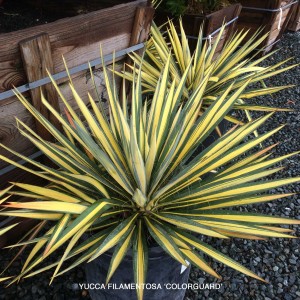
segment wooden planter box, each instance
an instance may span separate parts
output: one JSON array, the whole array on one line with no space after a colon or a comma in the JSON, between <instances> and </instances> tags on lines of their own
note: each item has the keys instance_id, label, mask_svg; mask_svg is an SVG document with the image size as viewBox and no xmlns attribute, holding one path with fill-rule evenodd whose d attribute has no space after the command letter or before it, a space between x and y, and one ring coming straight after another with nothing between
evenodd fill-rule
<instances>
[{"instance_id":1,"label":"wooden planter box","mask_svg":"<svg viewBox=\"0 0 300 300\"><path fill-rule=\"evenodd\" d=\"M293 0L267 0L263 1L259 0L239 0L243 7L237 24L238 29L250 30L248 35L249 37L256 31L260 28L262 28L262 35L269 32L269 36L261 46L261 48L265 48L263 53L269 52L273 47L280 39L288 24L294 7L297 3Z\"/></svg>"},{"instance_id":2,"label":"wooden planter box","mask_svg":"<svg viewBox=\"0 0 300 300\"><path fill-rule=\"evenodd\" d=\"M298 3L294 8L288 25L288 29L292 31L296 31L300 30L300 2L298 2Z\"/></svg>"},{"instance_id":3,"label":"wooden planter box","mask_svg":"<svg viewBox=\"0 0 300 300\"><path fill-rule=\"evenodd\" d=\"M200 28L203 24L203 33L204 39L210 39L212 44L213 44L218 35L219 30L225 21L228 24L225 29L218 47L216 50L216 54L221 52L226 41L230 38L234 31L241 9L241 4L235 4L220 10L212 13L208 15L204 15L188 14L183 16L182 19L185 32L189 39L190 46L192 50L195 49ZM168 18L165 14L159 13L154 21L158 20L158 24L164 24Z\"/></svg>"},{"instance_id":4,"label":"wooden planter box","mask_svg":"<svg viewBox=\"0 0 300 300\"><path fill-rule=\"evenodd\" d=\"M217 37L220 29L224 22L228 23L224 31L218 46L216 50L216 54L221 52L226 41L231 37L234 32L235 27L241 10L241 4L235 4L220 10L212 13L208 15L191 15L193 14L183 16L183 25L185 29L186 34L190 36L190 40L191 46L195 48L196 45L196 41L193 42L193 39L198 37L199 31L201 26L203 26L203 33L204 39L210 40L211 44L213 44Z\"/></svg>"},{"instance_id":5,"label":"wooden planter box","mask_svg":"<svg viewBox=\"0 0 300 300\"><path fill-rule=\"evenodd\" d=\"M148 4L148 0L138 0L119 5L85 14L59 20L54 22L0 35L0 143L26 156L34 155L37 160L44 160L37 152L36 148L25 138L21 135L16 127L16 117L42 136L47 139L47 133L33 118L15 96L2 99L13 86L19 87L25 84L47 77L46 68L54 75L65 70L62 58L63 54L69 69L74 68L100 58L100 43L104 55L111 54L115 51L120 51L134 45L139 45L147 39L154 11ZM7 186L7 182L22 181L38 184L37 179L19 169L13 168L0 159L0 190ZM84 101L88 101L87 93L89 92L96 97L89 70L82 70L71 76L72 80L79 94ZM35 88L24 94L32 103L40 111L50 120L55 122L54 118L40 105L40 88ZM41 87L49 102L63 113L63 105L50 83ZM106 91L103 83L102 68L96 65L93 70L99 94L105 98ZM57 81L62 92L73 108L76 106L67 83L69 78L65 77ZM16 161L21 160L0 146L0 154ZM120 66L126 55L126 51L118 59ZM17 227L15 231L23 229L22 225ZM4 219L0 218L0 225ZM1 237L2 242L6 237Z\"/></svg>"}]
</instances>

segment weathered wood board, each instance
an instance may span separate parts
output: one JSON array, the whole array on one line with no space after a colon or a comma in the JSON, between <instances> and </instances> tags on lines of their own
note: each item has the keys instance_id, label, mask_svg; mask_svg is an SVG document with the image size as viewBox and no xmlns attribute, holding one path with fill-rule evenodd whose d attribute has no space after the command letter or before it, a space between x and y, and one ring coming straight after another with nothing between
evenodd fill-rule
<instances>
[{"instance_id":1,"label":"weathered wood board","mask_svg":"<svg viewBox=\"0 0 300 300\"><path fill-rule=\"evenodd\" d=\"M207 38L211 35L211 43L213 44L216 39L218 35L217 29L218 31L222 25L227 22L231 22L224 31L220 42L216 51L216 55L221 52L225 43L232 35L235 30L235 26L237 21L236 19L239 15L241 10L241 4L234 4L220 10L207 15L185 14L187 15L182 16L182 21L185 32L187 36L190 36L189 43L191 50L193 50L196 48L197 40L201 26L203 26L203 36ZM170 17L163 12L158 11L156 14L155 20L160 26L166 23ZM174 19L175 25L179 28L179 24L178 20Z\"/></svg>"},{"instance_id":2,"label":"weathered wood board","mask_svg":"<svg viewBox=\"0 0 300 300\"><path fill-rule=\"evenodd\" d=\"M69 63L69 67L81 64L91 59L99 56L99 44L101 43L104 55L116 50L124 49L128 46L133 26L136 9L138 5L146 5L147 0L139 0L128 3L74 17L62 19L55 22L26 29L0 35L0 92L5 91L15 86L19 86L27 81L20 54L19 46L19 42L23 40L45 32L49 35L54 65L54 71L58 72L64 69L61 57L63 55Z\"/></svg>"},{"instance_id":3,"label":"weathered wood board","mask_svg":"<svg viewBox=\"0 0 300 300\"><path fill-rule=\"evenodd\" d=\"M0 93L10 89L14 86L18 86L44 77L46 68L55 74L66 69L61 56L65 57L69 69L100 57L100 44L101 44L103 56L127 48L135 43L143 42L147 37L154 10L148 6L148 0L139 0L86 14L64 19L51 23L0 35ZM34 119L26 110L16 97L0 100L0 143L26 156L36 152L36 148L17 131L15 118L18 118L35 131L39 132ZM80 96L86 103L88 102L87 93L89 92L96 100L95 88L88 70L72 75L72 80ZM15 169L0 176L0 189L4 188L8 182L17 181L23 181L28 183L41 184L41 180L18 169ZM93 71L100 100L105 103L106 91L104 84L102 67L96 66ZM64 96L76 111L76 105L68 85L68 78L57 81ZM53 90L48 86L43 88L47 95L64 115L64 105ZM40 110L38 93L34 90L23 94ZM0 154L18 162L19 158L0 147ZM5 234L1 239L0 248L6 244L9 239ZM0 172L9 165L0 160ZM46 63L39 52L44 52L48 58ZM123 66L120 62L115 65L118 70ZM149 12L145 14L139 7L145 8ZM141 20L140 15L141 11L145 18ZM36 62L37 70L32 70ZM31 48L30 56L26 51ZM138 19L141 24L135 24ZM118 62L126 57L120 57Z\"/></svg>"},{"instance_id":4,"label":"weathered wood board","mask_svg":"<svg viewBox=\"0 0 300 300\"><path fill-rule=\"evenodd\" d=\"M265 48L263 53L267 53L272 49L274 45L281 37L287 26L291 16L291 13L296 3L292 4L295 0L268 0L264 1L258 0L240 0L240 2L243 6L239 19L237 23L237 28L240 30L249 30L248 37L252 36L257 30L261 29L261 36L267 33L269 33L267 38L260 48Z\"/></svg>"},{"instance_id":5,"label":"weathered wood board","mask_svg":"<svg viewBox=\"0 0 300 300\"><path fill-rule=\"evenodd\" d=\"M147 1L136 1L118 9L113 8L89 14L68 19L61 20L53 23L39 26L11 33L0 35L0 92L4 91L27 82L26 76L22 65L19 48L19 42L26 38L34 36L46 32L49 34L53 54L54 72L59 72L64 70L62 56L63 54L70 68L85 62L99 57L101 44L104 55L124 48L128 47L135 14L136 5L145 3Z\"/></svg>"},{"instance_id":6,"label":"weathered wood board","mask_svg":"<svg viewBox=\"0 0 300 300\"><path fill-rule=\"evenodd\" d=\"M288 25L288 29L292 31L299 31L300 29L300 2L298 2L298 3L294 8Z\"/></svg>"},{"instance_id":7,"label":"weathered wood board","mask_svg":"<svg viewBox=\"0 0 300 300\"><path fill-rule=\"evenodd\" d=\"M221 40L219 42L218 47L216 50L216 56L221 52L226 41L230 38L234 31L237 21L233 21L234 19L239 16L241 10L241 6L239 4L235 4L213 13L203 17L203 21L199 16L193 26L193 36L197 36L201 25L205 26L204 27L204 33L203 31L204 36L208 37L221 27L225 22L234 22L227 26L223 33ZM213 44L219 34L217 33L212 36L211 44Z\"/></svg>"},{"instance_id":8,"label":"weathered wood board","mask_svg":"<svg viewBox=\"0 0 300 300\"><path fill-rule=\"evenodd\" d=\"M139 0L86 14L61 20L51 23L10 33L0 34L0 92L8 90L14 86L19 86L35 78L27 78L21 55L20 46L25 41L39 35L43 36L47 33L51 47L51 51L53 67L53 72L57 73L65 69L62 57L63 54L69 68L79 65L86 62L100 57L100 43L104 55L127 48L130 45L131 41L137 7L141 6L145 7L147 4L147 0ZM33 153L37 150L31 143L21 136L16 127L15 117L19 119L32 128L36 128L32 117L19 102L15 96L0 102L0 142L9 147L23 154L28 155ZM81 96L86 100L86 93L94 88L88 78L87 72L74 75L75 81ZM59 81L60 86L66 95L66 98L71 101L70 93L68 94L65 82L67 78ZM0 153L10 158L15 159L13 155L0 148ZM0 169L8 165L0 160ZM25 95L29 96L29 92Z\"/></svg>"},{"instance_id":9,"label":"weathered wood board","mask_svg":"<svg viewBox=\"0 0 300 300\"><path fill-rule=\"evenodd\" d=\"M49 35L44 33L34 37L24 40L19 43L23 64L28 81L32 82L48 76L47 71L53 74L54 70ZM58 109L58 96L54 87L52 84L48 84L39 88L31 89L30 92L31 101L34 107L39 111L58 128L59 126L57 120L42 103L41 98L41 92L49 103L56 109ZM47 140L52 140L50 133L36 120L36 132L43 138Z\"/></svg>"}]
</instances>

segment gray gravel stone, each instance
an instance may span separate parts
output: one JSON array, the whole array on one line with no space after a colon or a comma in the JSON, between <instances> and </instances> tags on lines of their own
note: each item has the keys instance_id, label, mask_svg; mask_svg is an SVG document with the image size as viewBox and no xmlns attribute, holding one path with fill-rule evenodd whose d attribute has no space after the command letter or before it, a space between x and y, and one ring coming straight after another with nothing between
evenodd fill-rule
<instances>
[{"instance_id":1,"label":"gray gravel stone","mask_svg":"<svg viewBox=\"0 0 300 300\"><path fill-rule=\"evenodd\" d=\"M216 248L249 268L254 272L261 275L269 284L266 285L226 267L221 264L216 263L218 273L223 277L222 282L223 286L222 290L210 290L209 296L214 299L241 299L250 300L254 299L271 300L275 299L300 300L300 239L275 239L271 238L267 241L246 241L238 239L217 243L212 239L205 240ZM252 103L293 109L293 112L279 112L272 116L272 120L264 125L260 130L261 134L272 129L281 124L287 125L267 142L266 146L280 141L274 152L274 157L300 150L300 66L281 74L275 76L270 80L266 80L267 86L274 86L290 84L297 86L289 90L282 91L276 94L255 99ZM248 206L246 211L254 211L260 213L270 214L286 217L300 219L300 195L294 195L290 197L271 202ZM266 61L264 65L272 64L294 56L289 64L300 63L300 32L296 33L289 32L284 35L282 40L278 45L281 49ZM299 155L288 159L282 165L286 167L279 174L275 174L269 179L300 176L300 162ZM300 184L295 184L289 186L273 189L270 193L300 193ZM193 268L195 276L190 278L190 282L197 282L197 277L203 277L203 272ZM300 226L283 226L294 230L296 236L300 236ZM205 296L199 291L197 299L206 300ZM204 282L217 282L212 278L206 277ZM185 294L192 299L190 291ZM237 283L236 279L243 281Z\"/></svg>"},{"instance_id":2,"label":"gray gravel stone","mask_svg":"<svg viewBox=\"0 0 300 300\"><path fill-rule=\"evenodd\" d=\"M298 262L294 259L289 259L290 264L296 265L297 263Z\"/></svg>"}]
</instances>

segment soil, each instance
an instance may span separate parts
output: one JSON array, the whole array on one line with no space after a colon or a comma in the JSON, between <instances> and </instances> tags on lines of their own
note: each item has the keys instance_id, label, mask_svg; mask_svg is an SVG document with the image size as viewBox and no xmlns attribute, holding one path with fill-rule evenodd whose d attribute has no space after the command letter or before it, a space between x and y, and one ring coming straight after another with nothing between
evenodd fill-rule
<instances>
[{"instance_id":1,"label":"soil","mask_svg":"<svg viewBox=\"0 0 300 300\"><path fill-rule=\"evenodd\" d=\"M42 10L37 7L35 8L27 5L20 1L16 6L14 1L10 1L6 0L0 7L0 33L9 32L30 27L37 25L44 24L57 20L58 18L57 16L49 14L45 14Z\"/></svg>"},{"instance_id":2,"label":"soil","mask_svg":"<svg viewBox=\"0 0 300 300\"><path fill-rule=\"evenodd\" d=\"M185 14L202 14L206 15L219 10L226 7L232 5L230 4L235 3L235 0L225 0L215 1L215 3L208 5L210 4L204 4L199 1L191 0L188 3L187 10L186 8Z\"/></svg>"},{"instance_id":3,"label":"soil","mask_svg":"<svg viewBox=\"0 0 300 300\"><path fill-rule=\"evenodd\" d=\"M30 27L55 21L62 18L75 16L76 15L83 14L100 9L110 7L122 3L130 2L133 0L115 0L111 1L105 0L94 0L90 1L84 0L50 0L46 1L38 0L24 0L20 1L10 0L0 0L0 33L6 33Z\"/></svg>"}]
</instances>

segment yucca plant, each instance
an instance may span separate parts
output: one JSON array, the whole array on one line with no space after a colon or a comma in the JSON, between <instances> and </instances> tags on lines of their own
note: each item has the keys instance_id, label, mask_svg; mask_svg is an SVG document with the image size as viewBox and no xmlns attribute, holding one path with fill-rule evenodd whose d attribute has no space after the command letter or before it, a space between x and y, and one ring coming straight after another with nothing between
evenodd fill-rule
<instances>
[{"instance_id":1,"label":"yucca plant","mask_svg":"<svg viewBox=\"0 0 300 300\"><path fill-rule=\"evenodd\" d=\"M270 53L261 57L257 57L258 53L256 50L265 39L267 34L259 37L260 32L256 32L247 42L243 42L248 32L240 32L234 35L225 45L219 55L218 48L226 26L223 26L212 44L208 40L204 41L202 31L200 30L195 51L193 53L190 49L189 42L181 22L179 32L172 21L170 21L164 33L153 23L151 29L151 37L146 46L146 51L144 57L134 53L130 55L135 64L142 67L142 76L143 93L154 93L163 68L170 52L172 53L170 64L170 75L168 85L170 87L173 81L178 85L183 75L187 72L187 78L183 93L184 98L187 99L198 87L207 73L211 74L210 78L203 96L203 102L200 113L202 113L232 85L232 91L236 91L244 84L245 80L249 79L248 84L245 89L236 100L233 106L233 110L242 111L251 122L251 111L283 111L288 109L252 104L250 99L261 96L272 94L291 86L282 86L268 87L264 84L264 80L294 67L296 65L282 66L292 58L266 67L260 65L264 60L274 54L276 51ZM119 75L131 81L135 78L138 78L129 70L122 73L116 72ZM243 118L235 118L232 114L228 114L225 119L236 124L243 124ZM134 68L136 73L138 69ZM134 69L130 65L129 68Z\"/></svg>"},{"instance_id":2,"label":"yucca plant","mask_svg":"<svg viewBox=\"0 0 300 300\"><path fill-rule=\"evenodd\" d=\"M264 148L258 146L284 126L279 127L258 137L253 137L253 132L269 118L270 114L243 125L234 127L210 146L191 159L193 153L233 107L253 78L246 78L238 83L233 82L211 104L199 118L199 113L203 108L205 97L212 81L216 81L213 64L208 68L196 89L182 103L182 96L186 90L186 83L193 66L189 65L180 80L170 78L173 60L170 54L151 98L144 99L142 93L143 65L132 88L131 99L127 99L124 87L120 103L115 82L109 80L108 71L104 68L110 115L106 116L103 111L89 94L90 111L70 82L70 87L80 111L76 113L65 99L54 81L55 86L66 107L66 114L62 117L41 95L41 101L61 123L64 134L59 131L29 103L22 95L17 93L19 99L29 111L54 137L55 143L44 140L23 122L17 119L19 131L56 164L56 169L28 158L2 145L7 150L29 163L33 168L19 164L2 155L1 159L50 182L47 186L19 183L13 183L0 194L1 216L15 216L40 220L39 224L28 234L26 239L10 247L32 247L19 275L1 278L14 283L23 278L28 278L50 269L55 269L51 280L82 263L91 261L113 248L113 254L107 276L107 283L129 249L133 249L134 280L139 285L147 281L147 249L156 243L168 254L183 265L188 261L214 277L221 278L202 255L207 255L249 276L264 281L259 276L203 241L204 236L226 239L232 238L263 239L270 237L293 238L289 234L292 230L275 226L279 224L300 224L298 220L234 211L231 207L279 199L292 194L268 194L268 190L299 181L300 177L271 180L262 179L282 169L273 166L296 153L270 159L268 153L275 145ZM44 267L39 265L51 255L56 257L64 245L64 253L53 263ZM23 196L32 200L25 202L10 201L12 195ZM137 289L138 299L143 299L143 289ZM8 231L17 224L1 229L0 234ZM87 240L80 239L85 233L89 233ZM258 147L255 153L248 152ZM71 258L73 263L66 265Z\"/></svg>"}]
</instances>

